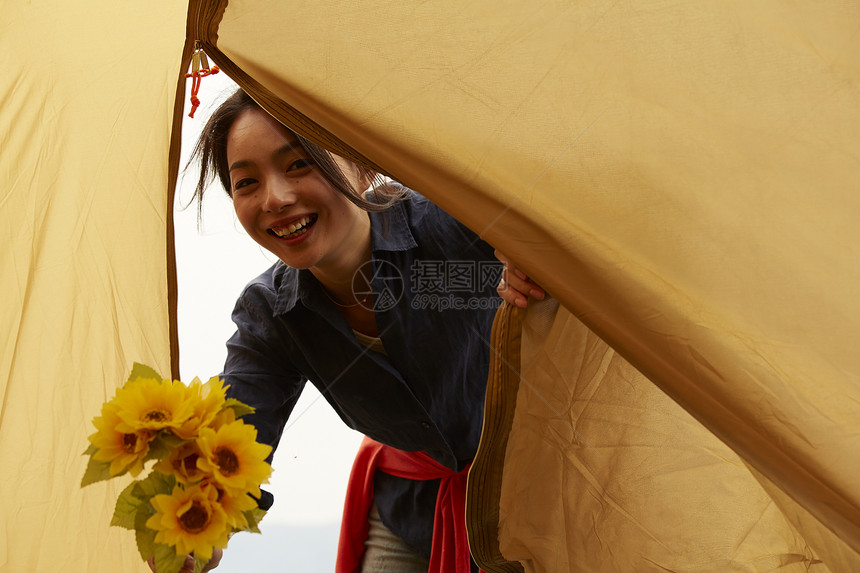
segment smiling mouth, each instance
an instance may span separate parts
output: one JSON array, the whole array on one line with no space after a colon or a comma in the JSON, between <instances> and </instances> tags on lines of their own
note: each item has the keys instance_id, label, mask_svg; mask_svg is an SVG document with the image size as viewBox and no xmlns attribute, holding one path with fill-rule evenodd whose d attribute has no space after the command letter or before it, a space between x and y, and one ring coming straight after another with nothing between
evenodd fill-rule
<instances>
[{"instance_id":1,"label":"smiling mouth","mask_svg":"<svg viewBox=\"0 0 860 573\"><path fill-rule=\"evenodd\" d=\"M284 226L278 226L270 228L267 232L279 238L290 239L298 237L305 233L314 225L318 218L317 214L312 214L303 217L292 224Z\"/></svg>"}]
</instances>

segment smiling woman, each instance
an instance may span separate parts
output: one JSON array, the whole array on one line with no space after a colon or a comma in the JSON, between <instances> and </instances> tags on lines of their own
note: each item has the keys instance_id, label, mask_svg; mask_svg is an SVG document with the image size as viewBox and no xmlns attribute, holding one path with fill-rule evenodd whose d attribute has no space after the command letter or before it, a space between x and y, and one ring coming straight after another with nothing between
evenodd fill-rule
<instances>
[{"instance_id":1,"label":"smiling woman","mask_svg":"<svg viewBox=\"0 0 860 573\"><path fill-rule=\"evenodd\" d=\"M232 316L238 330L228 343L228 354L223 374L232 395L257 409L249 421L257 427L261 441L276 447L306 381L312 381L343 421L368 437L355 464L341 537L338 571L374 571L396 559L398 570L467 571L473 569L462 525L465 472L474 455L479 436L489 354L486 341L499 299L496 293L499 273L486 272L489 267L501 269L491 247L426 199L396 183L379 181L374 172L327 152L284 127L239 90L212 115L195 149L202 166L196 197L201 200L208 180L216 176L232 200L237 217L252 240L279 258L277 263L250 283L240 296ZM417 303L443 276L429 283L416 276L416 269L455 270L452 261L472 274L465 284L459 274L456 295L443 286L442 294L458 297L457 312ZM443 543L433 535L437 524L461 532ZM397 277L404 286L392 299L389 282ZM438 509L437 497L454 505ZM271 505L271 496L264 494L260 505ZM444 526L436 512L449 516Z\"/></svg>"},{"instance_id":2,"label":"smiling woman","mask_svg":"<svg viewBox=\"0 0 860 573\"><path fill-rule=\"evenodd\" d=\"M354 305L352 277L360 264L369 259L370 240L368 212L381 212L405 196L403 190L388 186L374 184L367 199L363 193L378 177L371 169L344 160L289 130L266 113L244 91L238 90L216 110L207 123L193 152L200 161L200 178L194 194L200 207L209 179L215 175L233 201L237 217L251 238L291 267L299 269L312 269L327 291L341 304ZM357 323L373 334L369 317L357 315Z\"/></svg>"}]
</instances>

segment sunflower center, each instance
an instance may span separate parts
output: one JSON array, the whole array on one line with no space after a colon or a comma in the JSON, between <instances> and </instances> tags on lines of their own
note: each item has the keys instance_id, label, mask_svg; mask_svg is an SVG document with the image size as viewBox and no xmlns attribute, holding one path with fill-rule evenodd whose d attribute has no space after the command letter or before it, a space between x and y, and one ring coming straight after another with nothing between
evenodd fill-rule
<instances>
[{"instance_id":1,"label":"sunflower center","mask_svg":"<svg viewBox=\"0 0 860 573\"><path fill-rule=\"evenodd\" d=\"M134 453L136 448L137 440L137 435L133 433L127 433L123 434L123 438L122 449L127 453Z\"/></svg>"},{"instance_id":2,"label":"sunflower center","mask_svg":"<svg viewBox=\"0 0 860 573\"><path fill-rule=\"evenodd\" d=\"M205 529L209 519L209 513L200 503L195 501L189 509L179 516L178 521L182 529L190 533L199 533Z\"/></svg>"},{"instance_id":3,"label":"sunflower center","mask_svg":"<svg viewBox=\"0 0 860 573\"><path fill-rule=\"evenodd\" d=\"M197 460L199 456L196 452L187 456L180 461L187 476L188 475L194 475L197 471Z\"/></svg>"},{"instance_id":4,"label":"sunflower center","mask_svg":"<svg viewBox=\"0 0 860 573\"><path fill-rule=\"evenodd\" d=\"M158 409L159 410L152 410L148 412L143 416L143 420L149 422L163 422L169 419L169 415L166 411Z\"/></svg>"},{"instance_id":5,"label":"sunflower center","mask_svg":"<svg viewBox=\"0 0 860 573\"><path fill-rule=\"evenodd\" d=\"M215 460L222 474L229 476L235 473L239 467L239 462L237 456L233 451L227 448L220 448L215 451Z\"/></svg>"}]
</instances>

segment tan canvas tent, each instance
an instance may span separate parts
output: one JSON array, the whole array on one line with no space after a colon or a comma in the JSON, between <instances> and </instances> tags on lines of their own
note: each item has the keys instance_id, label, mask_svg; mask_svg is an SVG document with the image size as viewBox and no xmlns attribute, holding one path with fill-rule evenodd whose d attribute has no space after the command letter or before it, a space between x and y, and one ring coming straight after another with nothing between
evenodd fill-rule
<instances>
[{"instance_id":1,"label":"tan canvas tent","mask_svg":"<svg viewBox=\"0 0 860 573\"><path fill-rule=\"evenodd\" d=\"M89 420L135 360L176 371L171 208L185 72L195 43L282 121L351 157L365 160L428 196L521 264L555 298L521 313L507 309L498 316L493 339L498 353L488 392L485 438L471 480L470 521L473 550L492 570L591 571L860 570L860 305L857 294L860 279L860 4L849 1L787 4L783 2L378 3L322 2L63 3L6 0L0 21L0 174L5 235L0 282L4 295L0 390L0 508L0 572L142 570L130 539L106 527L116 493L107 486L78 490Z\"/></svg>"}]
</instances>

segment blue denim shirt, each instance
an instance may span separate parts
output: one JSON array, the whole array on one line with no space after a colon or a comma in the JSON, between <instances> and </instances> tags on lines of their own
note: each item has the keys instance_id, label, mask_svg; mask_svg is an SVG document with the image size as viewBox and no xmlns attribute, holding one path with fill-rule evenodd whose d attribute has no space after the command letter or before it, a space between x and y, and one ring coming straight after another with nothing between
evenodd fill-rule
<instances>
[{"instance_id":1,"label":"blue denim shirt","mask_svg":"<svg viewBox=\"0 0 860 573\"><path fill-rule=\"evenodd\" d=\"M412 194L383 213L371 213L372 264L363 270L372 280L377 328L387 354L371 351L358 343L349 325L309 271L293 269L279 262L251 282L239 298L232 316L238 330L228 342L228 355L223 375L230 387L229 394L257 409L247 420L258 428L258 439L275 447L304 385L310 379L348 426L380 442L405 451L423 451L448 468L459 471L474 458L481 432L483 405L489 362L489 336L496 309L501 301L495 290L502 269L490 246L463 225L418 194ZM374 497L383 522L417 551L429 557L434 507L438 481L414 482L377 473ZM260 503L271 505L271 498Z\"/></svg>"}]
</instances>

